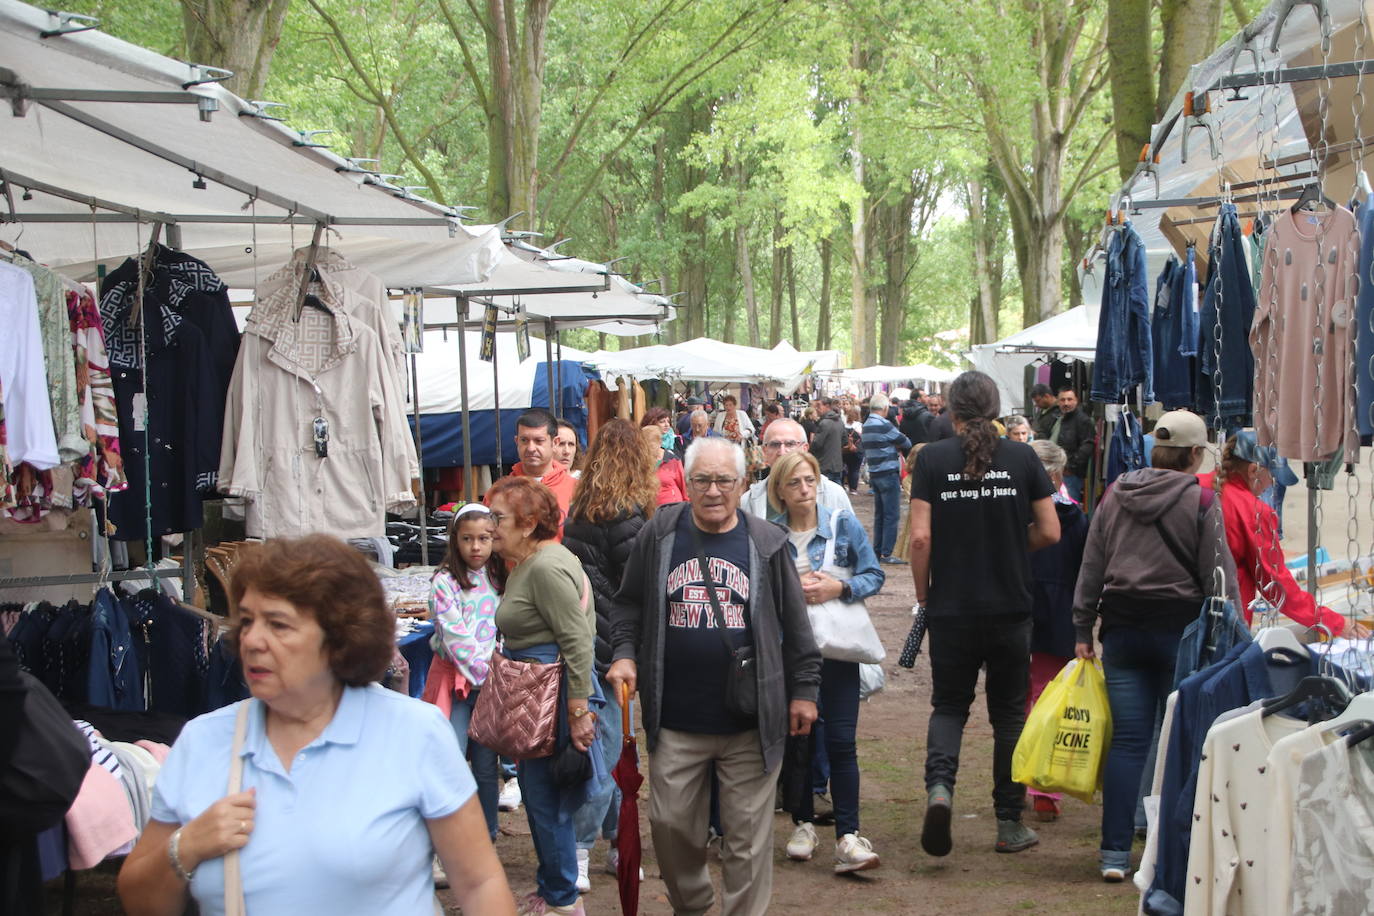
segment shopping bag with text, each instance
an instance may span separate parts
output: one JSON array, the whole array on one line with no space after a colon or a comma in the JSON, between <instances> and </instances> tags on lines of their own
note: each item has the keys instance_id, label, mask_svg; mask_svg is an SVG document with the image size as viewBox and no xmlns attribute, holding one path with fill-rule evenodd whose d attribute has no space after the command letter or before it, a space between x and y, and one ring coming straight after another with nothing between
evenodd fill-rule
<instances>
[{"instance_id":1,"label":"shopping bag with text","mask_svg":"<svg viewBox=\"0 0 1374 916\"><path fill-rule=\"evenodd\" d=\"M1029 787L1048 792L1063 792L1090 803L1100 788L1104 764L1111 739L1111 717L1103 671L1098 660L1074 659L1046 686L1027 719L1013 756L1013 779Z\"/></svg>"}]
</instances>

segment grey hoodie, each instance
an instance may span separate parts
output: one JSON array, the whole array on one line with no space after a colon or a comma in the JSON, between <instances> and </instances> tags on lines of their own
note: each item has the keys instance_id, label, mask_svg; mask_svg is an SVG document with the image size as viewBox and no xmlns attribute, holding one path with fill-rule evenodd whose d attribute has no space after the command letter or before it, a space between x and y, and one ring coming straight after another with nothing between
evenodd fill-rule
<instances>
[{"instance_id":1,"label":"grey hoodie","mask_svg":"<svg viewBox=\"0 0 1374 916\"><path fill-rule=\"evenodd\" d=\"M1214 570L1219 564L1225 575L1225 593L1239 611L1240 607L1234 564L1226 541L1219 498L1214 498L1204 515L1201 511L1201 489L1196 475L1152 468L1121 474L1099 506L1091 522L1075 593L1073 614L1077 641L1091 643L1094 625L1102 607L1111 607L1113 622L1129 622L1132 616L1149 628L1151 608L1176 614L1178 609L1192 604L1199 611L1203 594L1215 591ZM1182 551L1196 560L1191 568L1183 566L1156 527L1158 520Z\"/></svg>"}]
</instances>

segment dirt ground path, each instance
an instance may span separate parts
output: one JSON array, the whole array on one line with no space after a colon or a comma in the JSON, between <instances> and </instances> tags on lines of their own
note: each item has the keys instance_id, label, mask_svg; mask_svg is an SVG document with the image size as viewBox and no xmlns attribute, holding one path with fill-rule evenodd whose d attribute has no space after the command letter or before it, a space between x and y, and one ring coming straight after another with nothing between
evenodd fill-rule
<instances>
[{"instance_id":1,"label":"dirt ground path","mask_svg":"<svg viewBox=\"0 0 1374 916\"><path fill-rule=\"evenodd\" d=\"M1133 885L1104 885L1096 869L1100 808L1066 798L1062 819L1045 825L1026 820L1040 832L1041 844L1015 856L994 853L995 821L991 805L991 733L980 693L965 734L955 806L954 853L940 860L920 850L919 835L925 798L922 778L930 689L929 661L923 653L913 671L898 667L895 662L909 627L914 588L907 566L890 566L883 591L867 605L888 652L886 689L861 706L859 721L862 830L882 856L882 868L848 877L836 877L831 869L833 829L817 826L822 841L812 862L798 863L786 859L784 848L792 828L790 816L775 817L773 913L858 911L867 914L1130 914L1138 901ZM519 894L534 888L534 860L522 811L514 817L503 813L503 834L497 846L514 890ZM641 892L641 913L671 914L647 830L647 784L639 796L646 876ZM592 891L583 900L591 916L620 912L614 878L599 871L606 855L603 842L593 852ZM865 491L853 499L856 512L871 532L872 498ZM712 854L713 870L719 895L719 871Z\"/></svg>"}]
</instances>

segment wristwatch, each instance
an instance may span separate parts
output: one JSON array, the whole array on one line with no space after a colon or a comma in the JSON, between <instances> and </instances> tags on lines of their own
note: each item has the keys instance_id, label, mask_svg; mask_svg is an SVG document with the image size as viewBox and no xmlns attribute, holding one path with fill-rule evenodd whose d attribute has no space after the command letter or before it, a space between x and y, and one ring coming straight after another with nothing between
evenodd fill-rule
<instances>
[{"instance_id":1,"label":"wristwatch","mask_svg":"<svg viewBox=\"0 0 1374 916\"><path fill-rule=\"evenodd\" d=\"M589 706L588 706L574 708L569 714L572 719L579 719L588 715L593 714Z\"/></svg>"}]
</instances>

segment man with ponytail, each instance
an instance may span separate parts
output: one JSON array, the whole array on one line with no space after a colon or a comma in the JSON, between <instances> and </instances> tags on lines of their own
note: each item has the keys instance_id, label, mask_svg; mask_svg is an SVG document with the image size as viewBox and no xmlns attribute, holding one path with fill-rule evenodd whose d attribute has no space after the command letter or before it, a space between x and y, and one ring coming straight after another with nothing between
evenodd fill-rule
<instances>
[{"instance_id":1,"label":"man with ponytail","mask_svg":"<svg viewBox=\"0 0 1374 916\"><path fill-rule=\"evenodd\" d=\"M918 456L912 478L910 558L918 605L924 606L928 622L932 684L925 776L928 799L921 844L927 853L941 857L951 851L952 798L962 737L981 668L987 667L985 688L988 716L994 732L993 799L997 823L996 852L1013 853L1037 844L1038 836L1021 822L1026 789L1011 778L1011 758L1023 725L1028 684L1033 608L1029 552L1057 543L1061 530L1052 498L1055 489L1035 452L1026 444L999 437L993 425L1001 403L995 382L983 372L969 371L957 377L948 390L948 406L956 436L927 445Z\"/></svg>"}]
</instances>

